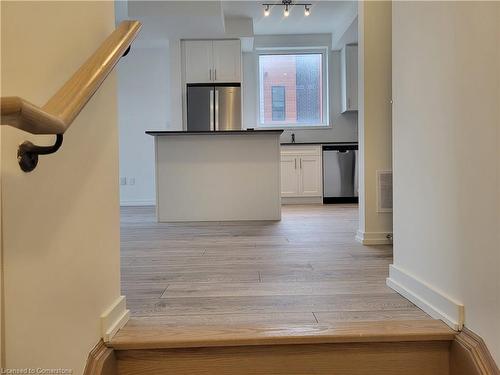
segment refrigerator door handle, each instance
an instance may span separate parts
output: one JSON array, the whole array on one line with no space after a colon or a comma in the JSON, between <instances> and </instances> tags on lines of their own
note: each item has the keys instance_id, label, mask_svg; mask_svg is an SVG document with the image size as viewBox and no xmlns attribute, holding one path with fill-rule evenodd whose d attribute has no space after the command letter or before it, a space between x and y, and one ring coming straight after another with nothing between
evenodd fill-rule
<instances>
[{"instance_id":1,"label":"refrigerator door handle","mask_svg":"<svg viewBox=\"0 0 500 375\"><path fill-rule=\"evenodd\" d=\"M216 88L215 93L215 130L218 131L219 129L219 92Z\"/></svg>"},{"instance_id":2,"label":"refrigerator door handle","mask_svg":"<svg viewBox=\"0 0 500 375\"><path fill-rule=\"evenodd\" d=\"M210 130L213 131L214 129L214 90L210 90L209 98L210 114Z\"/></svg>"}]
</instances>

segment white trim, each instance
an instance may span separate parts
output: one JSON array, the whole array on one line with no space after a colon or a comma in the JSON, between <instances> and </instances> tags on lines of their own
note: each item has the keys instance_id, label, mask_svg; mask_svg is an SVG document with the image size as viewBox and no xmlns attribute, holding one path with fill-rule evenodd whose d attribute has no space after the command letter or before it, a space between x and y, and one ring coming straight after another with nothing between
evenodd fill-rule
<instances>
[{"instance_id":1,"label":"white trim","mask_svg":"<svg viewBox=\"0 0 500 375\"><path fill-rule=\"evenodd\" d=\"M120 206L154 206L156 205L156 201L154 200L123 200L121 201L120 202Z\"/></svg>"},{"instance_id":2,"label":"white trim","mask_svg":"<svg viewBox=\"0 0 500 375\"><path fill-rule=\"evenodd\" d=\"M394 265L390 265L389 276L386 280L386 284L400 294L412 302L435 319L440 319L453 329L457 331L462 329L464 322L464 306L442 292L437 290L432 286L419 279Z\"/></svg>"},{"instance_id":3,"label":"white trim","mask_svg":"<svg viewBox=\"0 0 500 375\"><path fill-rule=\"evenodd\" d=\"M333 128L333 124L317 125L302 125L292 124L270 125L263 125L265 124L259 125L259 124L254 127L258 129L269 130L324 130L329 128Z\"/></svg>"},{"instance_id":4,"label":"white trim","mask_svg":"<svg viewBox=\"0 0 500 375\"><path fill-rule=\"evenodd\" d=\"M125 296L120 296L113 305L108 308L100 317L101 323L101 334L104 342L109 342L112 338L118 331L121 328L126 324L129 319L130 315L130 311L126 307L126 300Z\"/></svg>"},{"instance_id":5,"label":"white trim","mask_svg":"<svg viewBox=\"0 0 500 375\"><path fill-rule=\"evenodd\" d=\"M387 239L387 236L393 234L386 232L363 232L358 230L355 237L356 240L364 245L377 245L392 244L392 237Z\"/></svg>"},{"instance_id":6,"label":"white trim","mask_svg":"<svg viewBox=\"0 0 500 375\"><path fill-rule=\"evenodd\" d=\"M329 46L321 46L307 47L295 46L293 47L261 47L255 49L254 60L256 75L256 114L257 112L255 129L272 129L295 130L307 129L308 130L333 128L333 124L330 121L330 86L329 88L330 79L329 75L330 71L330 50ZM263 95L263 89L260 84L261 80L261 76L259 57L262 55L275 55L300 54L316 54L320 53L322 56L322 94L323 124L277 124L265 124L261 123L260 103L260 99Z\"/></svg>"},{"instance_id":7,"label":"white trim","mask_svg":"<svg viewBox=\"0 0 500 375\"><path fill-rule=\"evenodd\" d=\"M281 204L284 205L289 205L314 204L322 204L323 200L321 196L312 197L308 196L303 196L301 197L281 197Z\"/></svg>"}]
</instances>

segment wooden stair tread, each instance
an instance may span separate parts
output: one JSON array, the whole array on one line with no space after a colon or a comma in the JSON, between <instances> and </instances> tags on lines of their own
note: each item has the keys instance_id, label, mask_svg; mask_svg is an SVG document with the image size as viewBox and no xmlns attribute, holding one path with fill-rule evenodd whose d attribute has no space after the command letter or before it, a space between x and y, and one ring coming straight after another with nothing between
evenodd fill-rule
<instances>
[{"instance_id":1,"label":"wooden stair tread","mask_svg":"<svg viewBox=\"0 0 500 375\"><path fill-rule=\"evenodd\" d=\"M123 327L107 345L117 350L148 349L159 349L242 346L267 345L312 344L339 343L392 342L445 341L450 341L454 340L456 333L440 320L427 320L340 322L333 324L304 324L233 326L195 326L191 325L175 326L158 324L157 320L139 319L133 318Z\"/></svg>"}]
</instances>

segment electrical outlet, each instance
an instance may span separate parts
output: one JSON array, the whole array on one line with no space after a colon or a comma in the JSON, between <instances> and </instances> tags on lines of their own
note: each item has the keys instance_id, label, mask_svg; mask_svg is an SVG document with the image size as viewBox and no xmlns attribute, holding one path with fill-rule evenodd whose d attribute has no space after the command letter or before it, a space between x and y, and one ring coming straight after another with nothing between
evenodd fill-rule
<instances>
[{"instance_id":1,"label":"electrical outlet","mask_svg":"<svg viewBox=\"0 0 500 375\"><path fill-rule=\"evenodd\" d=\"M133 177L129 177L128 180L129 185L135 185L135 178Z\"/></svg>"},{"instance_id":2,"label":"electrical outlet","mask_svg":"<svg viewBox=\"0 0 500 375\"><path fill-rule=\"evenodd\" d=\"M120 185L126 185L127 183L127 181L126 177L121 177L120 180Z\"/></svg>"}]
</instances>

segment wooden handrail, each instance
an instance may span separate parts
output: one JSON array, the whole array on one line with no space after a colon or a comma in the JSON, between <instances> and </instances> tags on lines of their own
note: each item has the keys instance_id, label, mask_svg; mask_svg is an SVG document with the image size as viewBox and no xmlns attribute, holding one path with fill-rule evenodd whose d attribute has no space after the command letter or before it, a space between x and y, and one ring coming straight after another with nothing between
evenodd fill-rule
<instances>
[{"instance_id":1,"label":"wooden handrail","mask_svg":"<svg viewBox=\"0 0 500 375\"><path fill-rule=\"evenodd\" d=\"M140 21L122 21L115 30L101 45L96 51L72 76L43 107L39 107L19 97L2 97L0 101L1 115L1 124L15 127L33 134L63 134L69 127L73 121L100 86L122 56L126 54L141 28Z\"/></svg>"}]
</instances>

